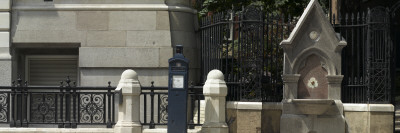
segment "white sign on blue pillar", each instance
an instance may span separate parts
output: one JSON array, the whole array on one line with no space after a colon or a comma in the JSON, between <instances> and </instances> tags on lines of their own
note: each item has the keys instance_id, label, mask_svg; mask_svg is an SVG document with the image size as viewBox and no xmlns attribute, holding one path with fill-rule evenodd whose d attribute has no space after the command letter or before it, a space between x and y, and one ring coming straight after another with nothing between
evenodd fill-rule
<instances>
[{"instance_id":1,"label":"white sign on blue pillar","mask_svg":"<svg viewBox=\"0 0 400 133\"><path fill-rule=\"evenodd\" d=\"M188 83L188 76L189 60L183 56L183 47L180 45L176 45L176 52L174 57L169 59L169 72L168 95L168 133L187 133L187 105Z\"/></svg>"}]
</instances>

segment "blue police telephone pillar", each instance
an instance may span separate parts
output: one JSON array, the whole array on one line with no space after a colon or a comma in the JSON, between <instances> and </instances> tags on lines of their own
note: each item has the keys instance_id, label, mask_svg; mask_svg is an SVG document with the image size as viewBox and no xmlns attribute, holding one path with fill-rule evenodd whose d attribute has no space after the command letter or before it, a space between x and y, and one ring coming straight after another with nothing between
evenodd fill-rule
<instances>
[{"instance_id":1,"label":"blue police telephone pillar","mask_svg":"<svg viewBox=\"0 0 400 133\"><path fill-rule=\"evenodd\" d=\"M183 47L180 45L176 45L176 52L174 57L169 59L169 72L168 95L168 133L187 133L187 105L188 83L188 76L189 60L183 56Z\"/></svg>"}]
</instances>

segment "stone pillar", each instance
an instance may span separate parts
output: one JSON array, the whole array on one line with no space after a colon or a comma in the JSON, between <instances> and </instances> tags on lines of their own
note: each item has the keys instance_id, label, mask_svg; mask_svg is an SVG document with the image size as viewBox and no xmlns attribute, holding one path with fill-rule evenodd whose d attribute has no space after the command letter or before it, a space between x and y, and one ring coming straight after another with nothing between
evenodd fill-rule
<instances>
[{"instance_id":1,"label":"stone pillar","mask_svg":"<svg viewBox=\"0 0 400 133\"><path fill-rule=\"evenodd\" d=\"M283 97L284 101L286 99L297 99L297 94L298 82L300 75L301 74L284 74L286 75L282 75L282 77L284 84L284 89L283 93L284 91Z\"/></svg>"},{"instance_id":2,"label":"stone pillar","mask_svg":"<svg viewBox=\"0 0 400 133\"><path fill-rule=\"evenodd\" d=\"M342 80L344 76L342 75L327 75L326 77L328 81L328 99L337 100L341 100L341 86Z\"/></svg>"},{"instance_id":3,"label":"stone pillar","mask_svg":"<svg viewBox=\"0 0 400 133\"><path fill-rule=\"evenodd\" d=\"M11 72L12 74L11 68L11 64L10 45L10 4L10 0L0 0L0 76L0 85L10 85L11 83Z\"/></svg>"},{"instance_id":4,"label":"stone pillar","mask_svg":"<svg viewBox=\"0 0 400 133\"><path fill-rule=\"evenodd\" d=\"M204 123L202 127L202 132L207 133L228 133L228 127L226 122L225 113L227 91L227 87L225 82L224 80L224 76L222 72L218 70L213 70L208 73L207 79L203 88L203 92L205 99L205 119Z\"/></svg>"},{"instance_id":5,"label":"stone pillar","mask_svg":"<svg viewBox=\"0 0 400 133\"><path fill-rule=\"evenodd\" d=\"M169 22L170 26L168 30L170 31L171 41L171 45L174 49L176 45L183 45L184 49L183 53L185 57L190 60L189 69L189 81L193 81L194 85L200 81L200 75L201 57L200 59L201 50L199 46L202 46L198 42L196 38L197 37L196 32L198 29L197 11L191 7L191 0L165 0L166 5L168 5L169 11Z\"/></svg>"},{"instance_id":6,"label":"stone pillar","mask_svg":"<svg viewBox=\"0 0 400 133\"><path fill-rule=\"evenodd\" d=\"M138 76L136 72L130 69L128 69L123 72L121 76L121 79L116 90L122 92L119 94L122 94L122 98L119 98L123 100L119 105L118 118L118 119L117 123L114 128L114 132L117 133L141 133L142 131L142 126L140 122L140 97L141 89L140 84L138 80Z\"/></svg>"}]
</instances>

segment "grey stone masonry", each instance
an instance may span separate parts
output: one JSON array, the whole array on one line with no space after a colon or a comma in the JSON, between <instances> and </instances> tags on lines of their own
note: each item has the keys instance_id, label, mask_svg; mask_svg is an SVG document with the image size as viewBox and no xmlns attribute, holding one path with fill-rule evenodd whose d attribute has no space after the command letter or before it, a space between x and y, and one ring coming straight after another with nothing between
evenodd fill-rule
<instances>
[{"instance_id":1,"label":"grey stone masonry","mask_svg":"<svg viewBox=\"0 0 400 133\"><path fill-rule=\"evenodd\" d=\"M155 81L159 86L166 86L167 80L166 75L168 71L168 59L172 57L175 45L183 45L185 49L184 54L190 61L190 71L197 71L200 65L199 46L196 44L195 23L197 23L196 10L192 9L189 1L185 0L101 0L54 0L51 2L46 2L42 0L14 0L12 6L11 37L16 49L23 48L50 48L45 46L60 44L75 44L70 47L79 49L79 61L78 70L80 74L78 84L81 85L96 85L99 81L92 81L92 79L101 79L101 81L118 81L118 74L105 74L114 71L119 71L128 68L133 68L138 70L153 72L141 82L145 84ZM197 72L191 73L189 79L196 83L199 76ZM4 38L1 32L3 28L3 19L0 19L0 40ZM9 43L5 44L0 41L0 47ZM46 54L47 49L43 49L43 54ZM0 9L4 5L0 3ZM25 71L22 68L18 71ZM0 13L0 17L5 16ZM20 66L22 64L14 63ZM17 53L22 55L25 53ZM102 73L106 75L98 75Z\"/></svg>"},{"instance_id":2,"label":"grey stone masonry","mask_svg":"<svg viewBox=\"0 0 400 133\"><path fill-rule=\"evenodd\" d=\"M1 0L0 3L0 76L1 74L0 81L0 86L3 85L3 86L12 84L11 83L11 75L12 71L11 66L12 65L10 51L10 8L11 0Z\"/></svg>"}]
</instances>

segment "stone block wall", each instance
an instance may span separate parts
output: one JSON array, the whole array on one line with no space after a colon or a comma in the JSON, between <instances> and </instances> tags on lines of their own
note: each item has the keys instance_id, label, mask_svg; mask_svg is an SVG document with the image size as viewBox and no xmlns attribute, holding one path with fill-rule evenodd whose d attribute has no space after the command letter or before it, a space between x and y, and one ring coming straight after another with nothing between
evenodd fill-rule
<instances>
[{"instance_id":1,"label":"stone block wall","mask_svg":"<svg viewBox=\"0 0 400 133\"><path fill-rule=\"evenodd\" d=\"M261 122L262 132L265 133L280 133L280 121L282 113L282 104L277 102L266 102L262 104Z\"/></svg>"},{"instance_id":2,"label":"stone block wall","mask_svg":"<svg viewBox=\"0 0 400 133\"><path fill-rule=\"evenodd\" d=\"M2 75L0 78L0 86L6 86L11 84L11 74L12 68L11 70L12 65L10 51L10 8L11 0L1 0L0 3L0 75Z\"/></svg>"},{"instance_id":3,"label":"stone block wall","mask_svg":"<svg viewBox=\"0 0 400 133\"><path fill-rule=\"evenodd\" d=\"M344 114L346 121L346 132L349 133L393 133L394 125L393 126L394 118L394 106L390 104L344 104Z\"/></svg>"},{"instance_id":4,"label":"stone block wall","mask_svg":"<svg viewBox=\"0 0 400 133\"><path fill-rule=\"evenodd\" d=\"M52 2L45 2L42 0L15 0L12 7L14 11L12 17L12 42L15 48L19 48L30 47L41 48L43 44L56 46L57 45L69 48L74 47L79 49L79 77L81 86L97 86L105 84L110 80L115 86L118 82L120 73L127 68L132 68L138 71L139 75L143 75L140 80L143 86L150 86L150 81L155 81L155 86L167 86L168 59L172 57L174 52L174 46L180 44L184 46L184 54L190 61L191 72L190 75L190 80L196 83L198 75L196 70L199 70L199 49L196 43L195 26L196 19L194 10L187 6L190 4L177 4L179 1L172 5L165 4L164 0L154 0L150 1L146 0L107 0L103 1L93 0L84 0L80 1L72 0L55 0Z\"/></svg>"},{"instance_id":5,"label":"stone block wall","mask_svg":"<svg viewBox=\"0 0 400 133\"><path fill-rule=\"evenodd\" d=\"M282 103L278 102L263 102L265 103L257 102L232 102L228 101L226 113L227 113L227 122L229 126L229 133L237 133L258 132L259 127L261 127L260 132L267 133L280 133L280 121L282 113ZM389 104L344 104L344 114L346 122L346 133L392 133L393 131L394 109L393 105Z\"/></svg>"},{"instance_id":6,"label":"stone block wall","mask_svg":"<svg viewBox=\"0 0 400 133\"><path fill-rule=\"evenodd\" d=\"M229 132L232 133L261 133L262 121L262 103L260 102L227 102L227 123L229 127Z\"/></svg>"}]
</instances>

